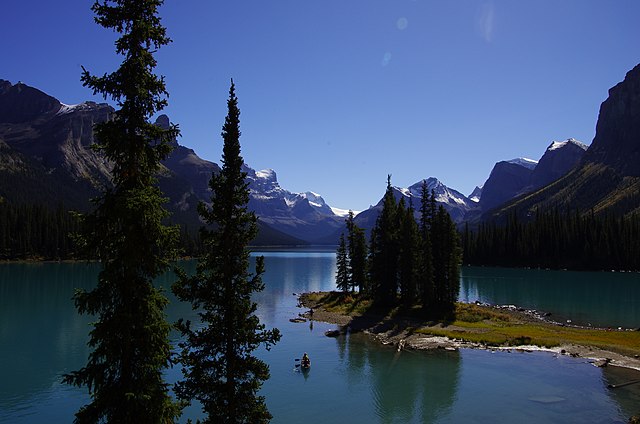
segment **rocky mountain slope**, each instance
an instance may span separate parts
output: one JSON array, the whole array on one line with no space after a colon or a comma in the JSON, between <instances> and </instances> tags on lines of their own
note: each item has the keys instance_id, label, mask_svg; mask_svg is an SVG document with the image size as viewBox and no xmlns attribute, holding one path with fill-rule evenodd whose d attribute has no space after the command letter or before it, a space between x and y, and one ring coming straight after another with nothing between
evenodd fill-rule
<instances>
[{"instance_id":1,"label":"rocky mountain slope","mask_svg":"<svg viewBox=\"0 0 640 424\"><path fill-rule=\"evenodd\" d=\"M564 141L553 141L546 150L539 161L524 158L520 158L496 163L482 189L480 194L476 193L474 198L478 198L479 212L487 212L512 200L519 196L525 195L549 184L565 175L579 163L588 146L572 138L571 138Z\"/></svg>"},{"instance_id":2,"label":"rocky mountain slope","mask_svg":"<svg viewBox=\"0 0 640 424\"><path fill-rule=\"evenodd\" d=\"M530 184L531 178L537 162L530 160L517 159L509 161L501 161L495 164L491 172L489 177L483 185L482 194L479 200L478 205L481 210L490 210L521 194Z\"/></svg>"},{"instance_id":3,"label":"rocky mountain slope","mask_svg":"<svg viewBox=\"0 0 640 424\"><path fill-rule=\"evenodd\" d=\"M574 139L551 143L539 161L520 158L496 163L487 181L468 198L432 177L426 180L429 190L434 190L437 202L443 205L457 223L490 219L500 219L512 212L527 217L536 209L567 208L598 213L608 211L629 215L640 210L640 64L628 73L623 81L609 91L609 97L601 106L594 140L590 148ZM74 105L67 105L35 88L0 80L0 201L64 204L67 208L85 210L90 207L89 199L110 183L110 164L97 152L90 147L94 141L93 126L110 118L114 111L109 105L90 102ZM327 205L319 194L311 192L293 193L281 187L273 170L258 171L245 166L250 192L249 207L260 217L261 233L276 244L335 243L344 226L344 214ZM197 203L209 201L208 182L212 172L219 172L218 164L200 158L193 150L176 143L159 176L159 183L169 200L169 207L175 221L195 229L201 225L197 215ZM412 199L415 206L420 205L421 181L407 188L394 187L396 198ZM356 216L356 223L366 229L372 228L381 207L381 202ZM169 118L162 114L155 123L166 128L169 124Z\"/></svg>"},{"instance_id":4,"label":"rocky mountain slope","mask_svg":"<svg viewBox=\"0 0 640 424\"><path fill-rule=\"evenodd\" d=\"M542 187L560 178L566 174L579 163L587 150L588 146L575 139L571 138L567 140L559 142L555 141L548 147L536 166L532 172L530 186L528 191L533 191Z\"/></svg>"},{"instance_id":5,"label":"rocky mountain slope","mask_svg":"<svg viewBox=\"0 0 640 424\"><path fill-rule=\"evenodd\" d=\"M15 85L0 79L0 201L57 204L62 204L71 209L86 210L91 207L89 200L110 184L110 164L90 146L94 143L93 126L110 118L114 111L109 105L87 102L77 105L67 105L39 90L21 83ZM333 232L343 222L324 201L321 196L311 192L296 194L280 188L274 171L256 171L246 166L250 188L250 209L254 210L260 219L261 236L268 233L270 240L261 240L265 243L290 244L308 243ZM194 151L174 141L174 150L163 163L164 167L159 174L159 185L167 197L174 221L195 229L201 225L197 213L198 201L208 202L210 197L208 183L212 173L220 170L217 164L200 158ZM168 116L160 115L155 124L166 128L170 124Z\"/></svg>"},{"instance_id":6,"label":"rocky mountain slope","mask_svg":"<svg viewBox=\"0 0 640 424\"><path fill-rule=\"evenodd\" d=\"M585 213L593 212L597 214L609 212L619 215L628 215L640 212L640 64L626 74L624 80L609 90L609 97L601 104L594 140L575 168L561 178L544 187L503 206L486 218L500 219L513 212L525 217L537 209L545 210L553 208L573 210L577 209Z\"/></svg>"}]
</instances>

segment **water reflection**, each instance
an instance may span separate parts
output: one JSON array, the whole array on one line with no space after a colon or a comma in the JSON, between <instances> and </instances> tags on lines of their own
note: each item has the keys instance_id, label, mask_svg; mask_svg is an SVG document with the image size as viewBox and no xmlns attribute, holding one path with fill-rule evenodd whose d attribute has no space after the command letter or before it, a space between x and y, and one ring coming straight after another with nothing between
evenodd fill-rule
<instances>
[{"instance_id":1,"label":"water reflection","mask_svg":"<svg viewBox=\"0 0 640 424\"><path fill-rule=\"evenodd\" d=\"M96 274L96 264L69 264L47 263L43 264L7 264L0 266L0 348L0 363L2 367L0 382L0 406L12 406L6 403L19 404L36 392L47 389L59 382L61 374L80 366L89 353L85 343L91 319L77 315L71 299L75 288L89 288Z\"/></svg>"},{"instance_id":2,"label":"water reflection","mask_svg":"<svg viewBox=\"0 0 640 424\"><path fill-rule=\"evenodd\" d=\"M640 386L628 386L631 390L607 392L606 386L614 377L580 361L542 355L502 354L474 351L424 353L408 351L398 353L363 334L356 334L329 339L323 334L334 326L319 322L291 323L289 319L302 312L293 293L334 289L335 255L331 252L265 252L266 272L263 278L267 289L255 296L260 317L267 327L279 327L284 337L271 351L258 354L270 364L271 374L262 391L274 416L273 424L303 422L307 424L333 422L368 423L490 422L500 412L504 422L569 422L579 419L586 423L595 417L606 423L637 412ZM87 401L86 390L62 385L59 378L63 373L80 368L86 362L88 351L86 344L91 318L78 315L70 298L75 288L93 288L100 265L79 263L0 264L0 422L23 423L50 422L70 422L75 411ZM465 268L464 295L498 303L515 303L540 297L548 290L555 296L564 296L561 280L531 279L527 272ZM182 317L196 321L197 316L188 304L176 301L169 289L176 276L171 272L158 279L158 284L166 289L170 302L167 313L170 322ZM640 297L621 275L613 275L609 282L623 297L611 301L623 304L637 302ZM312 368L306 375L295 371L294 362L305 350L311 355ZM177 367L166 372L169 383L181 377ZM199 408L193 407L183 418L200 418ZM195 268L195 261L180 264L192 272ZM575 283L569 293L579 291L579 284ZM590 277L580 273L582 283ZM595 296L598 305L604 296ZM589 312L598 313L599 305Z\"/></svg>"},{"instance_id":3,"label":"water reflection","mask_svg":"<svg viewBox=\"0 0 640 424\"><path fill-rule=\"evenodd\" d=\"M391 347L380 348L378 342L365 335L358 334L347 337L337 337L338 351L347 350L347 379L349 386L359 386L365 380L369 380L371 400L380 423L408 422L433 423L448 414L455 400L459 381L461 358L459 352L425 352L404 350L399 352Z\"/></svg>"}]
</instances>

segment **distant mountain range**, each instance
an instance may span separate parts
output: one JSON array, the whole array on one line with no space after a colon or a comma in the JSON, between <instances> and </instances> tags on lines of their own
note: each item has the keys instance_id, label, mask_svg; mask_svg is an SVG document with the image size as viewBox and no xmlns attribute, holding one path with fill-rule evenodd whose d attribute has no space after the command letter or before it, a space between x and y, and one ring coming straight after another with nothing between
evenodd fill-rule
<instances>
[{"instance_id":1,"label":"distant mountain range","mask_svg":"<svg viewBox=\"0 0 640 424\"><path fill-rule=\"evenodd\" d=\"M574 139L570 139L560 142L552 142L539 161L525 158L518 158L496 163L488 178L482 186L478 186L468 197L455 190L448 187L436 178L432 177L426 179L428 190L433 190L436 196L437 203L443 205L454 221L459 225L466 222L475 223L484 218L497 207L505 204L519 196L526 195L566 174L576 165L587 149L586 145ZM421 199L422 180L407 188L393 187L396 199L405 198L405 204L411 198L417 209ZM360 213L356 218L356 224L368 230L372 228L382 207L382 199L376 205L367 210Z\"/></svg>"},{"instance_id":2,"label":"distant mountain range","mask_svg":"<svg viewBox=\"0 0 640 424\"><path fill-rule=\"evenodd\" d=\"M8 81L0 80L0 201L45 203L53 205L62 204L71 209L86 210L90 207L90 199L96 196L111 180L111 166L98 152L91 148L94 141L93 126L110 118L114 111L110 105L87 102L77 105L66 105L39 90L20 83L13 85ZM250 189L249 207L259 216L260 233L259 242L277 244L307 244L332 233L344 223L343 217L335 213L317 193L293 193L281 188L273 170L256 171L245 165ZM159 174L159 185L169 200L168 209L172 212L173 221L195 229L201 225L197 213L197 203L211 201L208 183L212 173L221 170L217 164L200 158L193 150L179 144L174 139L174 150L163 163L164 167ZM166 115L160 115L155 124L167 128L171 122Z\"/></svg>"},{"instance_id":3,"label":"distant mountain range","mask_svg":"<svg viewBox=\"0 0 640 424\"><path fill-rule=\"evenodd\" d=\"M625 80L610 90L608 99L602 104L594 141L590 147L574 139L552 142L538 161L522 158L497 162L486 181L467 197L433 177L425 179L428 187L457 223L497 219L514 212L527 217L533 209L558 207L629 214L638 210L640 194L640 66L627 73ZM0 202L62 204L69 209L86 210L90 207L90 199L111 183L111 165L91 146L94 141L93 126L110 118L115 111L110 105L91 102L67 105L35 88L0 80ZM280 187L275 171L270 169L257 171L245 165L250 191L249 208L259 216L260 234L258 244L334 244L344 229L344 211L333 208L314 192L294 193ZM160 187L168 198L168 206L174 221L194 230L201 225L197 212L197 203L210 201L208 184L211 174L219 171L219 165L201 158L193 150L174 142L174 150L163 163L164 167L158 176ZM406 188L394 187L395 196L419 205L422 180ZM367 230L373 227L382 205L378 203L357 215L356 223ZM156 124L166 128L171 123L165 114L157 119Z\"/></svg>"}]
</instances>

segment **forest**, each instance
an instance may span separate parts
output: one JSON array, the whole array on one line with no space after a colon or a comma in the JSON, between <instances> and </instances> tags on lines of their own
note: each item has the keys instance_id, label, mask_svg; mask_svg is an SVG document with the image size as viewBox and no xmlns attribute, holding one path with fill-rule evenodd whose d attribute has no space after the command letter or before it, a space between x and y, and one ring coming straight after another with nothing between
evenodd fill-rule
<instances>
[{"instance_id":1,"label":"forest","mask_svg":"<svg viewBox=\"0 0 640 424\"><path fill-rule=\"evenodd\" d=\"M422 185L422 193L417 220L411 197L407 206L403 198L396 203L389 176L382 209L371 232L368 248L365 240L364 231L354 224L352 212L347 219L347 239L342 234L337 252L337 263L336 284L339 290L346 292L358 290L360 294L373 300L376 305L389 308L400 305L406 308L420 307L424 316L433 319L445 319L453 316L459 291L461 256L459 236L454 223L442 205L437 206L434 191L428 192L426 180Z\"/></svg>"},{"instance_id":2,"label":"forest","mask_svg":"<svg viewBox=\"0 0 640 424\"><path fill-rule=\"evenodd\" d=\"M476 265L512 267L537 267L541 268L604 271L614 270L635 271L640 270L640 220L637 214L626 218L608 214L582 213L576 210L563 212L556 209L548 211L536 211L529 221L524 221L514 214L510 215L504 225L493 223L483 223L475 230L471 230L466 225L462 233L462 239L464 254L463 258L464 264Z\"/></svg>"},{"instance_id":3,"label":"forest","mask_svg":"<svg viewBox=\"0 0 640 424\"><path fill-rule=\"evenodd\" d=\"M590 270L615 270L640 271L640 220L638 216L618 217L612 214L597 215L591 212L585 214L578 211L560 211L555 209L547 212L538 211L527 221L511 214L505 224L483 223L473 230L466 224L460 232L463 265L518 267L535 267L555 269ZM12 204L0 201L0 260L52 260L85 259L76 249L73 235L79 231L79 215L61 203L53 206L32 203ZM181 227L179 236L180 254L184 256L198 256L202 249L199 233L192 229ZM358 243L368 245L366 240L358 241L355 237L362 237L353 229L353 218L347 221L345 244L356 250ZM399 219L394 225L397 231L395 238L408 231ZM400 254L409 241L397 241L396 251ZM364 269L365 265L359 266L356 259L355 270ZM409 209L403 202L397 209ZM402 255L402 263L412 259ZM363 280L364 275L353 277L357 280ZM405 234L405 238L414 236Z\"/></svg>"}]
</instances>

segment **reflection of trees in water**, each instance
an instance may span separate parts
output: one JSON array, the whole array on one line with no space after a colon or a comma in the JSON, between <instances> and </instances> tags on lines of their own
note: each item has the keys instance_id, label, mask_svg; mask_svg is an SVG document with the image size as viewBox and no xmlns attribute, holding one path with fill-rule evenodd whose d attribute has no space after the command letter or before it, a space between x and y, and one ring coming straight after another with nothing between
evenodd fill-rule
<instances>
[{"instance_id":1,"label":"reflection of trees in water","mask_svg":"<svg viewBox=\"0 0 640 424\"><path fill-rule=\"evenodd\" d=\"M437 352L397 351L390 347L383 347L377 342L364 335L357 335L346 338L341 336L337 341L338 345L346 343L348 350L347 355L348 361L347 378L351 385L358 383L366 377L371 383L372 402L381 423L402 422L413 422L430 423L447 414L455 399L459 379L461 358L459 352Z\"/></svg>"}]
</instances>

